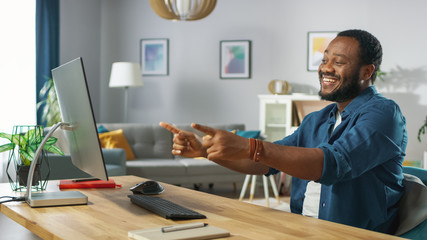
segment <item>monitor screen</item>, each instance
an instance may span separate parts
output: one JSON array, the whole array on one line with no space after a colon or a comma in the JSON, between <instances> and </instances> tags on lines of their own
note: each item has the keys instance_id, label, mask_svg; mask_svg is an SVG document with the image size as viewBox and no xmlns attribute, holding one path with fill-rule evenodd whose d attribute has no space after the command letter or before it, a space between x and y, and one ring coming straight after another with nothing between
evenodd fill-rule
<instances>
[{"instance_id":1,"label":"monitor screen","mask_svg":"<svg viewBox=\"0 0 427 240\"><path fill-rule=\"evenodd\" d=\"M62 116L63 122L70 124L70 127L63 131L67 140L72 161L74 165L83 171L96 178L103 180L108 180L108 178L99 140L94 116L86 79L82 58L77 58L52 70L52 74Z\"/></svg>"}]
</instances>

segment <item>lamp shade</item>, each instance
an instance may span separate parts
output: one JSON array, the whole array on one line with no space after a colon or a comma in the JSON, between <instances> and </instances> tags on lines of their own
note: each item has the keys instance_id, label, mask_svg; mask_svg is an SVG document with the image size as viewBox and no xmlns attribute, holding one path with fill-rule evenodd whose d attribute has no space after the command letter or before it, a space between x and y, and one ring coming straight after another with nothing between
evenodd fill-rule
<instances>
[{"instance_id":1,"label":"lamp shade","mask_svg":"<svg viewBox=\"0 0 427 240\"><path fill-rule=\"evenodd\" d=\"M142 79L140 67L138 63L126 62L116 62L112 64L111 74L110 76L109 87L113 88L116 87L142 87L143 85L143 81Z\"/></svg>"},{"instance_id":2,"label":"lamp shade","mask_svg":"<svg viewBox=\"0 0 427 240\"><path fill-rule=\"evenodd\" d=\"M151 7L156 14L163 18L170 20L176 20L187 21L198 20L203 18L209 15L214 9L216 5L217 0L150 0Z\"/></svg>"}]
</instances>

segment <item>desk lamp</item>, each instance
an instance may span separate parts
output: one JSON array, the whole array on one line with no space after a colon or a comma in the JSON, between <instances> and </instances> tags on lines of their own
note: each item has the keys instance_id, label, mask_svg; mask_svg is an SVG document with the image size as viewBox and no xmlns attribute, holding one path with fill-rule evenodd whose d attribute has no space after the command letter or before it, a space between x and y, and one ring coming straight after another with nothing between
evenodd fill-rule
<instances>
[{"instance_id":1,"label":"desk lamp","mask_svg":"<svg viewBox=\"0 0 427 240\"><path fill-rule=\"evenodd\" d=\"M125 91L124 118L126 123L128 120L128 87L143 87L143 80L142 80L140 67L138 63L128 62L114 62L112 66L109 84L109 88L124 87Z\"/></svg>"}]
</instances>

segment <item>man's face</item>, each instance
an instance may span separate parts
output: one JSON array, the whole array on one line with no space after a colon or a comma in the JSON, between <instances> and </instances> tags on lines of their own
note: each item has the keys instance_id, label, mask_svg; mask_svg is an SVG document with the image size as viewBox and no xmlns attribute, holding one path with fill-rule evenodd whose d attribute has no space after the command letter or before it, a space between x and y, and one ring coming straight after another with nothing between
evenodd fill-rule
<instances>
[{"instance_id":1,"label":"man's face","mask_svg":"<svg viewBox=\"0 0 427 240\"><path fill-rule=\"evenodd\" d=\"M359 45L357 40L349 37L336 37L329 45L324 53L324 57L318 71L321 88L319 94L322 99L337 102L345 102L354 98L362 92L363 88L361 84L361 66L359 55Z\"/></svg>"}]
</instances>

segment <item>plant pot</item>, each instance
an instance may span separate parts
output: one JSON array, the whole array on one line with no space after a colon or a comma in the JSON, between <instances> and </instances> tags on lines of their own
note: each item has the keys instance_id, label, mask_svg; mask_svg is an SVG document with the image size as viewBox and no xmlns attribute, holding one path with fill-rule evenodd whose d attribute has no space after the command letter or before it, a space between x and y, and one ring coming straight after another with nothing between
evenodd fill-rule
<instances>
[{"instance_id":1,"label":"plant pot","mask_svg":"<svg viewBox=\"0 0 427 240\"><path fill-rule=\"evenodd\" d=\"M30 166L22 165L18 165L17 168L17 182L18 182L20 186L22 186L26 187L30 168ZM32 185L33 186L38 186L41 179L40 169L40 165L38 164L37 163L36 168L33 176Z\"/></svg>"},{"instance_id":2,"label":"plant pot","mask_svg":"<svg viewBox=\"0 0 427 240\"><path fill-rule=\"evenodd\" d=\"M19 143L13 150L10 151L10 152L6 169L6 173L10 184L13 191L25 191L27 187L27 183L30 167L31 161L22 152ZM31 190L36 191L45 190L47 186L48 181L47 181L49 174L50 170L48 162L47 155L43 149L36 163L35 170L33 176ZM33 131L38 134L42 134L42 131L38 130L41 126L31 126L22 125L18 126L14 126L12 135L22 135L32 130ZM46 166L47 173L41 174L42 164ZM37 138L42 138L42 135L36 135ZM32 129L37 129L35 131ZM19 141L24 141L20 139Z\"/></svg>"}]
</instances>

